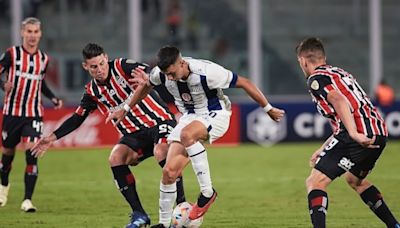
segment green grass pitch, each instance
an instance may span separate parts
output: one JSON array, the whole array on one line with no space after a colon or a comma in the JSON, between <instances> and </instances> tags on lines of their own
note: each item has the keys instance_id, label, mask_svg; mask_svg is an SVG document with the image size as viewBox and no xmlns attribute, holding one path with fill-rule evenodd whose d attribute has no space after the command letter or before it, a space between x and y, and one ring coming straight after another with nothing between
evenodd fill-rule
<instances>
[{"instance_id":1,"label":"green grass pitch","mask_svg":"<svg viewBox=\"0 0 400 228\"><path fill-rule=\"evenodd\" d=\"M260 227L311 227L307 206L304 182L309 172L308 159L321 143L289 143L266 148L254 145L243 145L236 147L210 147L208 153L213 183L219 194L218 198L205 217L202 227L218 228L231 227ZM40 161L40 174L33 201L38 208L37 213L29 214L21 212L19 208L23 195L23 173L25 160L23 153L17 153L10 178L11 187L7 206L0 209L0 228L27 227L31 228L102 227L123 227L128 221L129 207L121 196L114 184L107 160L110 149L71 149L69 150L50 150ZM357 194L340 178L331 185L328 192L330 201L327 220L327 226L331 228L360 227L371 228L384 226L363 203ZM400 199L399 195L400 177L400 143L393 140L389 144L369 178L383 193L386 201L396 216L400 219ZM158 222L158 199L161 171L154 159L150 158L132 169L136 178L138 191L143 204L154 224ZM184 182L188 201L195 201L199 190L198 185L190 165L184 172Z\"/></svg>"}]
</instances>

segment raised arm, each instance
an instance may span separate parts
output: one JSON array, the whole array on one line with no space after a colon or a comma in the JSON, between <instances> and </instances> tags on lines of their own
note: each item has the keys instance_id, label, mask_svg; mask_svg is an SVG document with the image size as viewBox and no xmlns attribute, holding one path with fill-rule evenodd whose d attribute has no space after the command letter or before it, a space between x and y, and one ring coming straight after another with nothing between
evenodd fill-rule
<instances>
[{"instance_id":1,"label":"raised arm","mask_svg":"<svg viewBox=\"0 0 400 228\"><path fill-rule=\"evenodd\" d=\"M264 95L259 89L256 85L246 78L239 75L236 83L236 87L238 88L242 88L252 99L258 103L273 120L279 122L284 115L285 114L284 110L279 109L272 106Z\"/></svg>"}]
</instances>

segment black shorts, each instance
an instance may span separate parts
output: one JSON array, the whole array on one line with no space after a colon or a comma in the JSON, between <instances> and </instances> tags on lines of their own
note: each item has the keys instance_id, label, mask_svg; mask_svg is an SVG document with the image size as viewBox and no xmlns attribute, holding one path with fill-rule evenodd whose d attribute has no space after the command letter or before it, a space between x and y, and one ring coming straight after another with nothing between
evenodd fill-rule
<instances>
[{"instance_id":1,"label":"black shorts","mask_svg":"<svg viewBox=\"0 0 400 228\"><path fill-rule=\"evenodd\" d=\"M2 131L2 145L6 148L12 148L16 146L20 141L27 142L35 142L41 137L43 128L43 124L42 117L21 117L5 115L3 116Z\"/></svg>"},{"instance_id":2,"label":"black shorts","mask_svg":"<svg viewBox=\"0 0 400 228\"><path fill-rule=\"evenodd\" d=\"M342 132L337 135L335 135L324 149L316 163L315 168L323 173L333 180L348 171L361 179L366 177L374 167L375 163L380 156L386 144L387 138L383 136L377 136L374 145L379 145L379 148L365 148L363 147L352 139L347 132Z\"/></svg>"},{"instance_id":3,"label":"black shorts","mask_svg":"<svg viewBox=\"0 0 400 228\"><path fill-rule=\"evenodd\" d=\"M149 157L153 156L154 145L160 143L167 143L167 138L170 133L177 123L174 121L165 121L151 128L146 128L131 134L127 134L120 138L119 144L123 144L126 145L139 154L138 161L142 161Z\"/></svg>"}]
</instances>

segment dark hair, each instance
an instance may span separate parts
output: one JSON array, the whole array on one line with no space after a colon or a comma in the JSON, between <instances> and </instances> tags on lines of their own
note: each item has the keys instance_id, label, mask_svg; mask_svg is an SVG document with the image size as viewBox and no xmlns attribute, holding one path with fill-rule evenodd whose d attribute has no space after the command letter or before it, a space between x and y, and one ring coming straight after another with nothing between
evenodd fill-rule
<instances>
[{"instance_id":1,"label":"dark hair","mask_svg":"<svg viewBox=\"0 0 400 228\"><path fill-rule=\"evenodd\" d=\"M105 54L104 50L100 45L93 43L89 43L83 48L82 53L83 59L85 60L93 58L102 54Z\"/></svg>"},{"instance_id":2,"label":"dark hair","mask_svg":"<svg viewBox=\"0 0 400 228\"><path fill-rule=\"evenodd\" d=\"M317 61L318 59L325 58L325 51L322 42L319 38L314 37L310 37L303 40L296 48L296 52L297 56L301 56L311 60L312 61Z\"/></svg>"},{"instance_id":3,"label":"dark hair","mask_svg":"<svg viewBox=\"0 0 400 228\"><path fill-rule=\"evenodd\" d=\"M174 64L180 55L180 51L177 47L171 46L166 46L164 47L163 47L159 50L157 55L158 59L157 66L162 70L160 71L165 71L170 65Z\"/></svg>"}]
</instances>

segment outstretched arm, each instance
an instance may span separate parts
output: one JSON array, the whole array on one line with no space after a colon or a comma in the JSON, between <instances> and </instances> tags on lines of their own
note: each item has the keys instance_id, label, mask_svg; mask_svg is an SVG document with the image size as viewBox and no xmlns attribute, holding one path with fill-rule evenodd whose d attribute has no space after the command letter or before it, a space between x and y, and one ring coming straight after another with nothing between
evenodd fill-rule
<instances>
[{"instance_id":1,"label":"outstretched arm","mask_svg":"<svg viewBox=\"0 0 400 228\"><path fill-rule=\"evenodd\" d=\"M244 89L247 94L262 107L273 120L279 122L284 115L285 111L274 107L269 103L267 99L264 95L258 88L256 85L246 78L242 77L243 76L238 76L236 87Z\"/></svg>"},{"instance_id":2,"label":"outstretched arm","mask_svg":"<svg viewBox=\"0 0 400 228\"><path fill-rule=\"evenodd\" d=\"M136 88L134 93L130 100L124 101L126 102L122 109L120 109L114 112L111 112L106 119L106 123L107 123L113 119L117 122L115 122L116 125L121 121L124 119L127 114L131 109L133 107L143 99L149 94L153 87L153 86L150 85L148 75L140 68L138 67L133 70L131 76L134 77L128 80L134 84L132 85L136 86Z\"/></svg>"},{"instance_id":3,"label":"outstretched arm","mask_svg":"<svg viewBox=\"0 0 400 228\"><path fill-rule=\"evenodd\" d=\"M62 123L63 124L52 133L49 136L41 138L33 147L32 150L32 154L36 157L42 157L47 150L53 143L55 141L66 135L67 135L76 129L83 123L87 116L81 116L74 113L72 116Z\"/></svg>"}]
</instances>

